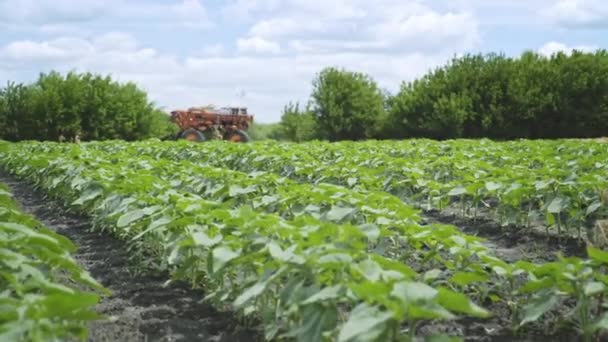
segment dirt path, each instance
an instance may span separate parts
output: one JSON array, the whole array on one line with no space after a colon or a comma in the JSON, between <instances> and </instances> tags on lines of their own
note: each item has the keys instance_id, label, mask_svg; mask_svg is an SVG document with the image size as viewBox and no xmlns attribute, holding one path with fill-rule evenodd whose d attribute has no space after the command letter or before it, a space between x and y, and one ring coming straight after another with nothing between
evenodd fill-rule
<instances>
[{"instance_id":1,"label":"dirt path","mask_svg":"<svg viewBox=\"0 0 608 342\"><path fill-rule=\"evenodd\" d=\"M199 291L192 290L182 285L172 285L166 288L162 286L168 277L158 275L134 275L129 270L129 261L125 244L111 237L89 231L86 220L67 214L28 186L5 174L0 173L0 180L9 186L15 198L21 205L24 211L34 216L48 227L72 240L79 249L74 255L75 259L89 271L91 275L112 291L112 295L103 299L98 306L98 311L112 318L105 322L97 322L91 325L88 341L96 342L101 341L149 342L154 341L256 341L256 333L238 327L229 315L219 313L210 306L198 302L205 296Z\"/></svg>"},{"instance_id":2,"label":"dirt path","mask_svg":"<svg viewBox=\"0 0 608 342\"><path fill-rule=\"evenodd\" d=\"M481 217L476 220L459 217L455 215L436 211L423 212L422 216L427 223L437 223L454 225L464 233L481 237L487 240L485 245L493 249L496 254L507 262L514 262L520 260L525 260L537 262L555 261L557 253L567 256L586 257L586 247L584 243L572 237L564 236L558 239L557 236L549 236L535 230L531 230L502 227L493 220Z\"/></svg>"}]
</instances>

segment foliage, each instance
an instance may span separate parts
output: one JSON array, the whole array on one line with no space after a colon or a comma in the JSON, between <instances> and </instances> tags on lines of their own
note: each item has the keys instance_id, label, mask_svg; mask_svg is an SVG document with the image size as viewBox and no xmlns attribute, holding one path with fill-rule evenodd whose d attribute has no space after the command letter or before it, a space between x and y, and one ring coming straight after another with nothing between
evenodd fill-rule
<instances>
[{"instance_id":1,"label":"foliage","mask_svg":"<svg viewBox=\"0 0 608 342\"><path fill-rule=\"evenodd\" d=\"M527 214L531 205L540 212L565 218L584 213L596 218L607 215L605 204L598 201L597 190L606 186L603 178L608 145L595 142L565 141L495 143L491 142L414 140L405 142L311 142L300 144L267 142L236 144L218 141L201 144L149 141L131 143L99 142L76 145L32 142L8 145L0 154L0 165L23 179L29 180L73 209L93 217L96 227L132 242L136 249L155 255L155 264L172 271L174 279L187 279L195 286L205 286L208 298L220 307L230 304L242 314L262 319L268 339L293 338L303 340L411 340L419 334L417 323L430 320L451 320L463 317L482 319L494 313L474 303L497 303L510 311L510 327L520 330L547 319L569 322L588 341L598 332L607 330L603 298L608 293L607 253L589 246L587 258L560 258L550 263L508 262L500 259L480 238L462 233L452 225L422 224L416 210L406 202L444 206L451 203L466 210L476 201L499 204Z\"/></svg>"},{"instance_id":2,"label":"foliage","mask_svg":"<svg viewBox=\"0 0 608 342\"><path fill-rule=\"evenodd\" d=\"M373 137L378 133L384 122L384 106L385 102L384 93L377 85L375 81L365 74L332 68L324 68L313 81L313 90L311 96L311 109L314 114L317 128L324 138L331 141L348 140L360 140Z\"/></svg>"},{"instance_id":3,"label":"foliage","mask_svg":"<svg viewBox=\"0 0 608 342\"><path fill-rule=\"evenodd\" d=\"M503 225L516 225L529 230L538 225L561 232L576 233L579 237L590 228L593 221L608 217L608 209L601 193L608 189L608 182L602 175L607 171L608 145L599 142L571 140L545 141L517 141L498 143L487 140L456 140L441 142L426 140L407 140L409 141L323 142L312 142L294 145L282 145L271 142L254 145L207 145L204 151L191 151L169 150L156 146L154 151L139 150L136 154L149 153L157 156L191 158L219 167L228 166L244 172L271 172L300 181L314 183L325 182L360 190L389 192L410 204L426 210L440 210L451 209L463 216L477 218L482 211Z\"/></svg>"},{"instance_id":4,"label":"foliage","mask_svg":"<svg viewBox=\"0 0 608 342\"><path fill-rule=\"evenodd\" d=\"M272 137L277 140L282 140L298 142L313 140L319 137L319 132L315 120L314 113L308 108L301 110L299 103L294 104L290 102L289 104L284 107L283 113L277 130L273 133Z\"/></svg>"},{"instance_id":5,"label":"foliage","mask_svg":"<svg viewBox=\"0 0 608 342\"><path fill-rule=\"evenodd\" d=\"M253 141L259 141L271 139L275 139L276 133L279 128L279 123L257 123L255 122L251 125L250 125L247 131L248 134Z\"/></svg>"},{"instance_id":6,"label":"foliage","mask_svg":"<svg viewBox=\"0 0 608 342\"><path fill-rule=\"evenodd\" d=\"M332 339L397 337L400 323L407 322L412 325L408 335L415 336L414 323L426 318L453 319L459 315L485 317L489 314L464 295L440 284L436 286L422 283L422 275L385 255L367 251L382 239L401 233L412 237L412 249L423 241L442 240L441 246L449 246L464 259L475 257L475 251L484 249L475 237L467 237L450 227L441 227L431 236L419 233L429 229L412 223L412 210L398 201L392 203L402 208L398 213L385 213L394 219L374 225L372 220L383 215L380 207L368 209L367 204L375 201L358 199L354 191L351 205L334 198L344 189L291 185L273 174L263 181L236 172L226 177L224 170L198 169L190 164L163 159L136 157L128 145L112 142L100 145L23 144L2 154L3 166L22 177L37 183L51 195L62 200L71 207L93 217L96 227L109 231L121 238L136 241L139 247L157 256L157 263L173 271L174 277L187 279L196 284L203 282L209 293L208 298L221 305L229 301L246 315L262 313L268 338L292 336L302 340L319 340L323 336ZM407 287L425 290L414 302L402 296ZM352 326L369 323L370 315L375 316L372 330L360 331ZM189 177L190 167L199 177ZM372 196L391 197L387 194L368 194ZM302 196L315 193L319 195L310 198ZM455 248L468 243L468 249ZM418 249L424 255L433 252ZM97 146L113 152L102 152ZM387 294L394 292L396 300ZM405 257L419 257L408 253ZM315 202L320 211L314 210Z\"/></svg>"},{"instance_id":7,"label":"foliage","mask_svg":"<svg viewBox=\"0 0 608 342\"><path fill-rule=\"evenodd\" d=\"M481 55L466 55L430 72L420 79L403 83L400 90L391 101L389 127L394 127L390 135L395 138L410 137L420 137L444 139L485 137L503 139L526 138L602 137L608 128L608 54L604 49L593 53L574 52L570 55L559 52L547 57L527 51L516 59L497 54Z\"/></svg>"},{"instance_id":8,"label":"foliage","mask_svg":"<svg viewBox=\"0 0 608 342\"><path fill-rule=\"evenodd\" d=\"M148 101L146 93L139 89L132 83L120 84L106 77L89 73L81 74L71 72L63 76L56 72L41 74L36 82L29 85L9 83L0 92L0 138L11 141L26 140L59 140L60 136L71 141L78 133L81 140L95 140L116 139L133 140L166 136L175 130L168 117Z\"/></svg>"},{"instance_id":9,"label":"foliage","mask_svg":"<svg viewBox=\"0 0 608 342\"><path fill-rule=\"evenodd\" d=\"M310 102L319 134L316 138L333 141L344 140L407 138L417 137L438 139L487 137L496 139L597 137L606 135L608 128L608 54L605 49L592 53L574 51L570 56L560 51L548 57L528 51L516 57L507 57L501 54L469 54L452 59L445 65L431 70L421 78L402 83L398 92L393 95L384 89L380 90L370 75L333 68L324 68L314 79ZM295 107L290 103L286 108L285 113L292 113ZM287 132L293 132L293 125L286 123ZM293 140L293 134L286 134L284 140Z\"/></svg>"},{"instance_id":10,"label":"foliage","mask_svg":"<svg viewBox=\"0 0 608 342\"><path fill-rule=\"evenodd\" d=\"M47 341L62 340L67 338L85 340L87 335L86 322L101 318L92 310L99 299L98 294L83 291L84 286L104 292L108 292L90 276L69 254L75 251L75 246L69 240L45 227L33 218L21 212L5 185L0 185L0 341Z\"/></svg>"}]
</instances>

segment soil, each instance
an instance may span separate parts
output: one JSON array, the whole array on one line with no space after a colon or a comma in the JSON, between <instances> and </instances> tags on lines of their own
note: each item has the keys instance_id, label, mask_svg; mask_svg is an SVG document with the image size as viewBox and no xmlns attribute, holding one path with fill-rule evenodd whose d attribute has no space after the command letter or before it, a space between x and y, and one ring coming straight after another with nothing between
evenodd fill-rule
<instances>
[{"instance_id":1,"label":"soil","mask_svg":"<svg viewBox=\"0 0 608 342\"><path fill-rule=\"evenodd\" d=\"M252 329L239 326L234 318L228 313L219 312L209 305L200 301L205 295L200 291L191 289L188 285L175 283L165 287L164 283L169 279L169 275L150 272L133 273L134 266L128 257L128 248L124 243L109 236L91 231L86 219L69 214L29 186L7 175L0 172L0 181L8 185L17 201L25 212L34 216L49 228L69 238L79 248L72 256L96 279L103 285L112 291L112 295L103 298L96 308L98 312L106 316L106 320L92 323L89 328L89 336L87 340L92 342L109 341L147 342L154 341L261 341L259 332Z\"/></svg>"},{"instance_id":2,"label":"soil","mask_svg":"<svg viewBox=\"0 0 608 342\"><path fill-rule=\"evenodd\" d=\"M533 262L547 262L556 260L558 254L569 256L586 257L586 244L581 240L571 236L563 235L548 235L543 231L536 229L524 229L520 227L503 227L494 220L482 216L474 219L435 210L423 212L423 217L427 224L432 223L450 224L455 226L464 233L480 237L486 240L484 244L495 252L497 256L508 262L514 262L520 260L525 260Z\"/></svg>"},{"instance_id":3,"label":"soil","mask_svg":"<svg viewBox=\"0 0 608 342\"><path fill-rule=\"evenodd\" d=\"M547 235L544 231L537 229L523 229L519 227L503 227L495 221L488 217L467 218L460 215L443 211L431 210L422 212L423 223L429 224L436 223L453 225L466 234L482 237L486 240L484 244L503 260L511 263L520 260L542 263L557 260L557 255L586 257L586 246L584 242L574 237L568 236ZM547 313L545 318L526 327L516 333L509 328L511 311L504 303L494 303L489 301L478 304L492 312L492 317L484 320L468 318L447 322L426 322L419 327L418 332L424 335L443 333L460 336L465 336L464 341L515 341L522 342L545 341L575 341L580 338L575 331L566 327L559 327L553 313ZM564 314L573 307L573 303L562 303L557 310ZM597 341L608 341L608 336L604 335ZM552 331L552 334L542 333Z\"/></svg>"}]
</instances>

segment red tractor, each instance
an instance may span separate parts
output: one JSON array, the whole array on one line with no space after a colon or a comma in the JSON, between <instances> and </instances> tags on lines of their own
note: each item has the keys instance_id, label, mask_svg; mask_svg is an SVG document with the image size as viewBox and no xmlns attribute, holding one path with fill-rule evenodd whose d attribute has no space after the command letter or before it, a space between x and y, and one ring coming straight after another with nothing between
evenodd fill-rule
<instances>
[{"instance_id":1,"label":"red tractor","mask_svg":"<svg viewBox=\"0 0 608 342\"><path fill-rule=\"evenodd\" d=\"M252 122L254 115L247 115L247 108L236 107L232 107L216 109L209 107L191 108L187 110L176 110L171 112L171 121L175 123L180 127L180 131L175 138L180 139L184 139L192 141L219 140L226 140L236 142L248 142L250 139L246 131Z\"/></svg>"}]
</instances>

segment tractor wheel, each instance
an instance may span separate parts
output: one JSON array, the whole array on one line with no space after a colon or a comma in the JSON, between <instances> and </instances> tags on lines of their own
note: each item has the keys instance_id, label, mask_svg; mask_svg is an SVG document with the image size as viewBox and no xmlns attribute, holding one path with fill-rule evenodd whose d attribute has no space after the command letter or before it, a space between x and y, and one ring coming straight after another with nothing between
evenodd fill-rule
<instances>
[{"instance_id":1,"label":"tractor wheel","mask_svg":"<svg viewBox=\"0 0 608 342\"><path fill-rule=\"evenodd\" d=\"M249 136L245 131L241 130L235 130L234 132L228 133L226 138L224 139L233 142L237 142L244 143L248 142L251 140Z\"/></svg>"},{"instance_id":2,"label":"tractor wheel","mask_svg":"<svg viewBox=\"0 0 608 342\"><path fill-rule=\"evenodd\" d=\"M189 128L191 129L188 129L182 133L181 132L180 138L183 139L190 141L198 141L196 142L204 141L206 140L203 134L197 130L195 129Z\"/></svg>"}]
</instances>

